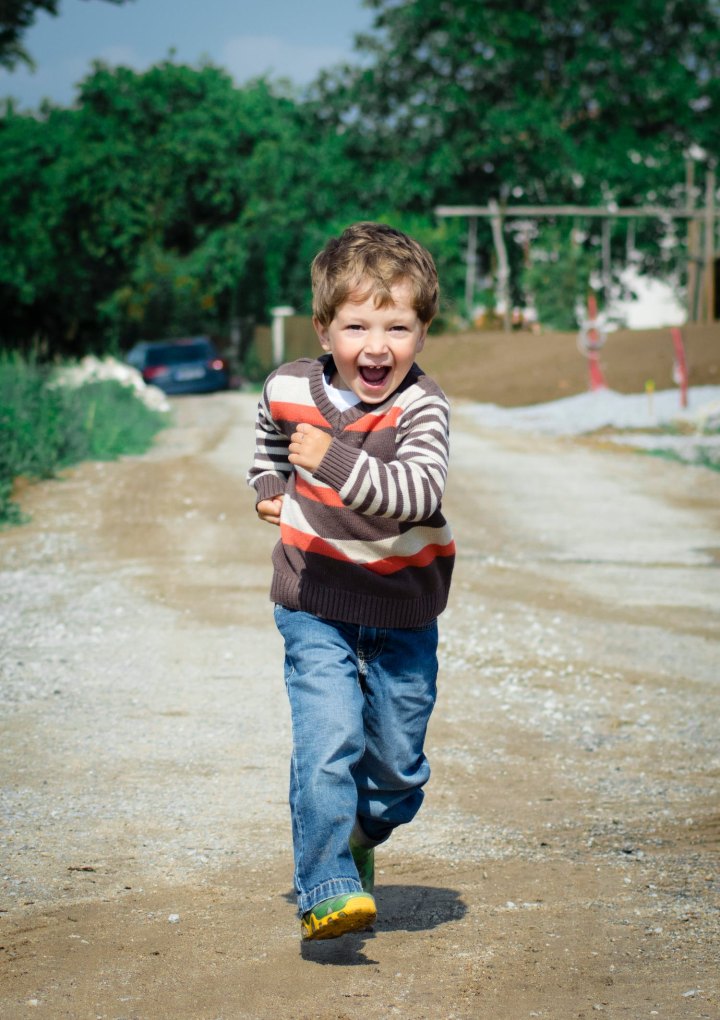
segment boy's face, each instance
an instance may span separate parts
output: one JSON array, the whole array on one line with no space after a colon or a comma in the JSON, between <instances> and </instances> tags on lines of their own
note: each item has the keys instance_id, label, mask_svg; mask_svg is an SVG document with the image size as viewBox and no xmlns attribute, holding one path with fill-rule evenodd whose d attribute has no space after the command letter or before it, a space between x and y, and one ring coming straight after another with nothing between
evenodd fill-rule
<instances>
[{"instance_id":1,"label":"boy's face","mask_svg":"<svg viewBox=\"0 0 720 1020\"><path fill-rule=\"evenodd\" d=\"M393 303L385 307L376 307L372 293L362 301L358 297L365 292L362 287L337 309L332 321L327 328L314 319L314 325L323 349L332 355L337 371L331 383L339 388L351 390L365 403L381 404L402 382L413 364L416 353L422 349L429 324L420 321L412 303L412 289L408 283L400 282L391 288Z\"/></svg>"}]
</instances>

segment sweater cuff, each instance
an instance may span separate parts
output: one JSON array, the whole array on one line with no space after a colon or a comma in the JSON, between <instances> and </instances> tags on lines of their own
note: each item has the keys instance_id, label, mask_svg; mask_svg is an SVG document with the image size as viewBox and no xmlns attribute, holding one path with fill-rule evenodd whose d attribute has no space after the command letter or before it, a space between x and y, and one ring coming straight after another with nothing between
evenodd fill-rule
<instances>
[{"instance_id":1,"label":"sweater cuff","mask_svg":"<svg viewBox=\"0 0 720 1020\"><path fill-rule=\"evenodd\" d=\"M284 494L286 490L286 483L280 478L274 475L269 474L260 476L252 485L256 492L255 506L262 500L275 498Z\"/></svg>"},{"instance_id":2,"label":"sweater cuff","mask_svg":"<svg viewBox=\"0 0 720 1020\"><path fill-rule=\"evenodd\" d=\"M361 455L362 451L349 446L334 438L314 474L315 478L324 483L329 485L339 492L346 483L358 460Z\"/></svg>"}]
</instances>

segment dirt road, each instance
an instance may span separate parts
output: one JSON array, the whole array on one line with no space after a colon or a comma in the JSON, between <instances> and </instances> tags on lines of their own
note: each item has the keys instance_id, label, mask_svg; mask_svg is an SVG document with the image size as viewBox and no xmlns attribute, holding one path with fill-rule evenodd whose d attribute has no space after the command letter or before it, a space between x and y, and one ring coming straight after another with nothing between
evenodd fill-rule
<instances>
[{"instance_id":1,"label":"dirt road","mask_svg":"<svg viewBox=\"0 0 720 1020\"><path fill-rule=\"evenodd\" d=\"M0 1016L5 1020L29 1017L119 1020L385 1020L492 1020L659 1017L668 1020L720 1016L718 851L720 839L718 711L720 591L718 582L720 475L581 442L481 433L457 408L447 509L460 552L451 606L443 618L441 695L428 740L433 774L422 814L379 854L378 922L374 933L301 948L291 893L291 857L286 796L289 725L281 677L281 650L267 599L270 548L278 532L256 522L243 478L250 456L255 399L246 394L177 400L175 424L149 456L110 465L86 465L25 493L32 524L0 534L2 640Z\"/></svg>"}]
</instances>

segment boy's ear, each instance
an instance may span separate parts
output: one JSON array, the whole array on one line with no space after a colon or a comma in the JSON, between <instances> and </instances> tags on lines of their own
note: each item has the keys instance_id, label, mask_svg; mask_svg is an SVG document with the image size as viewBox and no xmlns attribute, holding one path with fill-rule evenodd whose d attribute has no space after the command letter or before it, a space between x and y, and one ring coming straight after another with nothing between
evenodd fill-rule
<instances>
[{"instance_id":1,"label":"boy's ear","mask_svg":"<svg viewBox=\"0 0 720 1020\"><path fill-rule=\"evenodd\" d=\"M425 343L426 336L431 324L432 319L429 323L424 324L423 329L419 338L416 345L416 353L422 351Z\"/></svg>"},{"instance_id":2,"label":"boy's ear","mask_svg":"<svg viewBox=\"0 0 720 1020\"><path fill-rule=\"evenodd\" d=\"M312 322L321 345L324 350L329 351L330 349L330 342L328 332L328 328L322 325L317 317L313 317Z\"/></svg>"}]
</instances>

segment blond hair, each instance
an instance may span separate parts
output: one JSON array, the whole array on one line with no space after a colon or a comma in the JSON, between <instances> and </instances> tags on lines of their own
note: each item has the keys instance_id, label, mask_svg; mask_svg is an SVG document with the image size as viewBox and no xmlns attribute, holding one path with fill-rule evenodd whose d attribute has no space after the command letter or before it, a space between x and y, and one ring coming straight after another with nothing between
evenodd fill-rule
<instances>
[{"instance_id":1,"label":"blond hair","mask_svg":"<svg viewBox=\"0 0 720 1020\"><path fill-rule=\"evenodd\" d=\"M393 304L391 288L400 283L409 283L413 294L413 307L421 322L429 324L438 310L439 288L437 273L432 257L426 249L407 235L384 224L369 222L360 222L348 228L337 238L332 238L312 262L313 315L322 326L329 327L339 307L353 294L362 302L372 295L378 308Z\"/></svg>"}]
</instances>

